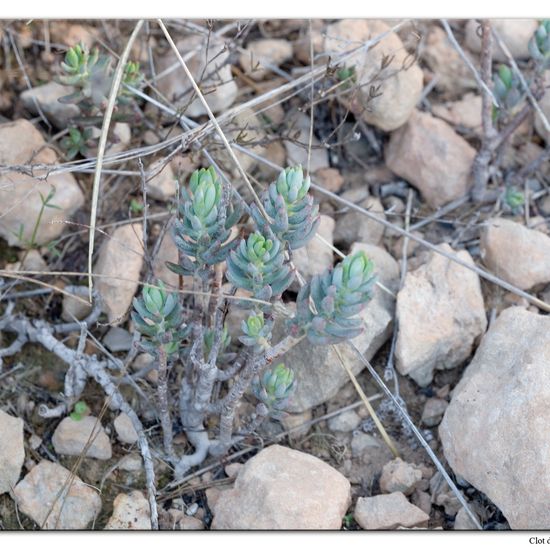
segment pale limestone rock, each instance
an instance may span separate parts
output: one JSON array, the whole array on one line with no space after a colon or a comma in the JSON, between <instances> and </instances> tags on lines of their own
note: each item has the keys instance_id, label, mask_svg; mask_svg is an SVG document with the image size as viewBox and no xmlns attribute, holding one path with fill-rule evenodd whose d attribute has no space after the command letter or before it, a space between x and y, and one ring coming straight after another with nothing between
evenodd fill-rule
<instances>
[{"instance_id":1,"label":"pale limestone rock","mask_svg":"<svg viewBox=\"0 0 550 550\"><path fill-rule=\"evenodd\" d=\"M340 529L343 518L351 501L350 484L340 473L314 456L277 445L271 445L247 462L239 472L233 488L221 494L214 508L213 529L265 529L269 530L288 529Z\"/></svg>"},{"instance_id":2,"label":"pale limestone rock","mask_svg":"<svg viewBox=\"0 0 550 550\"><path fill-rule=\"evenodd\" d=\"M39 464L35 466L15 488L15 499L20 511L31 518L43 529L58 530L82 530L88 528L91 522L96 519L101 509L101 499L98 491L83 483L79 477L74 475L67 469L59 465L43 459Z\"/></svg>"},{"instance_id":3,"label":"pale limestone rock","mask_svg":"<svg viewBox=\"0 0 550 550\"><path fill-rule=\"evenodd\" d=\"M143 228L141 222L122 226L116 229L110 237L106 239L100 250L98 259L94 267L94 273L101 275L96 281L96 288L102 297L105 310L111 323L120 323L130 308L139 285L140 275L143 264Z\"/></svg>"},{"instance_id":4,"label":"pale limestone rock","mask_svg":"<svg viewBox=\"0 0 550 550\"><path fill-rule=\"evenodd\" d=\"M550 318L512 306L501 313L482 340L474 358L465 371L461 380L454 390L451 402L440 425L439 432L446 458L453 471L488 496L503 513L512 528L528 530L546 529L550 522L550 510L547 504L550 499L550 443L547 436L550 413L548 405L550 397Z\"/></svg>"}]
</instances>

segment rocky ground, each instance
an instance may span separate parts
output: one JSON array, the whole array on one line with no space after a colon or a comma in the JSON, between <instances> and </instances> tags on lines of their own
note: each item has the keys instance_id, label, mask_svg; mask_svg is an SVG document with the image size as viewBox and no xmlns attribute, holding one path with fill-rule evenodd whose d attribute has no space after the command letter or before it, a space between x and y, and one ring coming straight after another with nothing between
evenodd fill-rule
<instances>
[{"instance_id":1,"label":"rocky ground","mask_svg":"<svg viewBox=\"0 0 550 550\"><path fill-rule=\"evenodd\" d=\"M179 146L178 108L192 122L207 123L205 107L190 96L189 85L162 33L152 22L145 26L130 52L157 86L143 88L149 97L165 99L168 111L141 97L131 122L118 122L109 143L98 207L94 271L104 307L90 326L85 353L132 360L129 368L137 382L120 389L144 423L154 460L160 528L168 530L237 529L455 529L505 529L549 529L550 449L548 442L550 383L550 140L544 117L550 118L550 91L538 97L542 118L524 98L504 115L511 119L524 108L525 115L492 156L489 169L490 200L472 200L472 169L487 138L482 119L483 101L478 82L482 45L477 21L448 21L458 45L453 45L440 20L397 21L341 20L224 22L173 20L166 23L182 54L207 47L218 54L206 67L201 56L190 57L189 68L201 84L207 100L250 178L261 185L273 181L277 166L309 165L313 182L336 195L314 191L321 210L320 236L295 254L295 265L306 279L337 262L339 254L363 249L374 262L380 284L361 316L367 329L353 341L396 397L451 479L454 492L407 422L348 345L315 347L303 340L282 358L295 372L298 385L282 421L268 420L219 462L210 458L178 484L161 456L162 434L151 400L159 377L150 355L133 353L133 332L127 315L140 283L154 276L175 287L179 279L164 264L178 259L167 229L173 217L177 181L186 182L192 170L209 164L206 150L235 181L241 181L231 157L209 133L198 148ZM90 306L59 291L70 285L86 286L89 225L96 149L70 159L62 144L79 107L57 101L71 91L56 81L66 48L80 42L121 54L134 25L127 21L69 22L0 21L0 279L0 312L13 303L17 312L54 324L95 316ZM87 382L82 413L47 418L40 414L41 404L56 405L68 366L37 344L27 344L12 355L13 337L0 331L0 529L151 529L144 470L132 421L125 413L110 409L101 386ZM528 80L535 70L528 44L539 23L529 19L495 21L493 27ZM399 457L386 444L338 356L343 357L394 444ZM229 333L237 343L243 313L232 307L227 316ZM351 52L341 64L334 62L368 40L380 37L375 47ZM509 61L503 49L495 43L494 64ZM62 342L76 349L79 332L69 332ZM176 447L186 449L186 438L176 425ZM298 286L283 296L292 309ZM323 68L312 87L311 64ZM253 406L246 400L238 412L244 418ZM36 172L45 164L51 172L46 179ZM43 204L52 189L54 208ZM151 176L142 189L141 169ZM548 87L550 70L539 75Z\"/></svg>"}]
</instances>

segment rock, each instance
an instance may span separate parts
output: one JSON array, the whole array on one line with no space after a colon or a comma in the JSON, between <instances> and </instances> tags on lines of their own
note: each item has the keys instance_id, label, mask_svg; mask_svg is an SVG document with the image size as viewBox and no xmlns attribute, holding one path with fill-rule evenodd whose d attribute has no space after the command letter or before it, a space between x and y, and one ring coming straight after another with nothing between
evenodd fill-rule
<instances>
[{"instance_id":1,"label":"rock","mask_svg":"<svg viewBox=\"0 0 550 550\"><path fill-rule=\"evenodd\" d=\"M311 43L312 41L314 57L322 53L324 45L324 37L322 33L324 22L320 19L311 19L311 33L309 25L300 25L299 37L293 42L294 57L299 61L306 65L311 65L311 60L310 56L311 50Z\"/></svg>"},{"instance_id":2,"label":"rock","mask_svg":"<svg viewBox=\"0 0 550 550\"><path fill-rule=\"evenodd\" d=\"M43 459L38 465L34 467L16 487L14 493L19 510L32 519L43 529L66 530L84 530L97 517L101 509L101 498L96 490L83 483L81 479L62 466Z\"/></svg>"},{"instance_id":3,"label":"rock","mask_svg":"<svg viewBox=\"0 0 550 550\"><path fill-rule=\"evenodd\" d=\"M70 103L61 103L59 99L74 92L74 88L68 86L64 86L54 81L47 83L22 92L20 97L25 108L34 115L39 115L38 107L49 121L59 129L66 129L72 119L80 114L80 110L77 105Z\"/></svg>"},{"instance_id":4,"label":"rock","mask_svg":"<svg viewBox=\"0 0 550 550\"><path fill-rule=\"evenodd\" d=\"M292 439L298 439L307 435L311 427L309 423L312 419L312 413L311 408L302 412L295 414L288 413L282 418L281 422L285 430L292 430L288 436Z\"/></svg>"},{"instance_id":5,"label":"rock","mask_svg":"<svg viewBox=\"0 0 550 550\"><path fill-rule=\"evenodd\" d=\"M380 480L380 489L385 493L391 493L400 492L407 496L413 493L417 485L422 478L422 470L417 467L413 464L408 463L399 458L396 458L384 466Z\"/></svg>"},{"instance_id":6,"label":"rock","mask_svg":"<svg viewBox=\"0 0 550 550\"><path fill-rule=\"evenodd\" d=\"M399 492L386 495L380 495L372 497L359 497L354 511L354 518L361 527L366 530L388 530L403 527L426 526L429 519L428 515L420 509L409 502L403 494Z\"/></svg>"},{"instance_id":7,"label":"rock","mask_svg":"<svg viewBox=\"0 0 550 550\"><path fill-rule=\"evenodd\" d=\"M550 510L546 504L550 498L549 468L550 456L547 434L550 412L548 401L550 397L550 374L548 367L550 356L550 317L526 311L522 308L512 307L503 311L485 335L474 357L456 388L439 430L445 456L453 471L488 496L503 513L512 528L529 530L544 529L550 524Z\"/></svg>"},{"instance_id":8,"label":"rock","mask_svg":"<svg viewBox=\"0 0 550 550\"><path fill-rule=\"evenodd\" d=\"M130 453L126 455L119 461L118 466L119 469L129 472L134 472L141 471L143 467L142 457L137 453Z\"/></svg>"},{"instance_id":9,"label":"rock","mask_svg":"<svg viewBox=\"0 0 550 550\"><path fill-rule=\"evenodd\" d=\"M171 529L176 530L204 530L205 528L204 524L199 518L193 517L188 516L178 509L173 508L168 511L170 518L172 522Z\"/></svg>"},{"instance_id":10,"label":"rock","mask_svg":"<svg viewBox=\"0 0 550 550\"><path fill-rule=\"evenodd\" d=\"M292 57L292 46L286 39L262 39L249 42L239 59L240 65L250 78L257 80L261 80L271 72L270 66L277 67Z\"/></svg>"},{"instance_id":11,"label":"rock","mask_svg":"<svg viewBox=\"0 0 550 550\"><path fill-rule=\"evenodd\" d=\"M315 183L316 183L325 189L333 193L338 193L342 188L344 184L344 178L337 169L333 168L322 168L315 172Z\"/></svg>"},{"instance_id":12,"label":"rock","mask_svg":"<svg viewBox=\"0 0 550 550\"><path fill-rule=\"evenodd\" d=\"M132 444L136 443L138 439L138 435L128 415L124 413L120 413L114 420L114 425L117 435L118 439L123 443Z\"/></svg>"},{"instance_id":13,"label":"rock","mask_svg":"<svg viewBox=\"0 0 550 550\"><path fill-rule=\"evenodd\" d=\"M120 493L114 500L114 507L113 513L108 522L104 530L151 530L150 510L148 502L142 492L136 490L128 494Z\"/></svg>"},{"instance_id":14,"label":"rock","mask_svg":"<svg viewBox=\"0 0 550 550\"><path fill-rule=\"evenodd\" d=\"M292 125L290 133L293 137L293 141L285 140L284 144L286 151L287 163L290 166L302 165L305 169L308 165L308 151L309 139L310 117L302 113L295 113L291 118ZM313 173L321 169L329 167L329 160L328 151L314 134L311 142L312 146L311 150L310 169Z\"/></svg>"},{"instance_id":15,"label":"rock","mask_svg":"<svg viewBox=\"0 0 550 550\"><path fill-rule=\"evenodd\" d=\"M364 121L386 131L392 131L406 123L420 98L423 85L423 74L416 62L412 61L399 36L391 31L385 38L366 51L362 50L353 55L345 64L348 67L355 66L357 86L351 86L352 94L343 93L338 96L341 102L362 117ZM328 26L324 46L324 51L334 59L338 55L356 48L360 44L390 31L390 27L381 21L362 19L344 19ZM379 86L376 97L370 97L370 87ZM390 60L382 70L382 62L385 57Z\"/></svg>"},{"instance_id":16,"label":"rock","mask_svg":"<svg viewBox=\"0 0 550 550\"><path fill-rule=\"evenodd\" d=\"M133 342L133 336L126 330L119 327L111 327L103 338L103 345L113 352L127 351L131 349Z\"/></svg>"},{"instance_id":17,"label":"rock","mask_svg":"<svg viewBox=\"0 0 550 550\"><path fill-rule=\"evenodd\" d=\"M254 110L250 108L246 108L241 111L232 118L228 123L224 125L224 133L231 144L240 140L245 142L246 149L259 157L263 157L265 153L265 147L260 144L266 137L266 135L261 122ZM225 148L218 152L218 162L222 162L228 169L239 181L242 179L235 163ZM257 164L256 160L244 152L237 150L233 151L239 162L243 170L248 171Z\"/></svg>"},{"instance_id":18,"label":"rock","mask_svg":"<svg viewBox=\"0 0 550 550\"><path fill-rule=\"evenodd\" d=\"M244 465L245 464L239 463L232 463L225 466L224 470L226 474L229 478L235 478Z\"/></svg>"},{"instance_id":19,"label":"rock","mask_svg":"<svg viewBox=\"0 0 550 550\"><path fill-rule=\"evenodd\" d=\"M384 226L378 222L353 209L349 209L346 213L337 217L334 235L334 242L343 244L349 246L358 241L364 243L379 244L384 234ZM352 202L372 213L382 220L386 220L383 207L379 199L368 196L364 190L358 189L354 189L342 194L342 198Z\"/></svg>"},{"instance_id":20,"label":"rock","mask_svg":"<svg viewBox=\"0 0 550 550\"><path fill-rule=\"evenodd\" d=\"M229 491L232 487L224 486L218 487L214 486L212 487L208 487L205 491L205 495L207 500L208 506L211 510L215 510L215 508L220 498L223 493Z\"/></svg>"},{"instance_id":21,"label":"rock","mask_svg":"<svg viewBox=\"0 0 550 550\"><path fill-rule=\"evenodd\" d=\"M177 41L177 49L184 58L191 52L196 51L192 58L186 59L186 63L195 80L200 83L201 89L208 92L205 98L211 110L216 114L226 110L230 107L237 97L238 89L231 72L231 64L227 63L230 52L225 46L222 40L213 35L191 35ZM158 79L156 83L159 90L178 109L186 106L185 115L194 118L207 113L203 105L197 97L188 105L190 94L186 92L190 89L191 85L172 50L169 50L156 58L157 74L164 72L170 67L175 65L175 69Z\"/></svg>"},{"instance_id":22,"label":"rock","mask_svg":"<svg viewBox=\"0 0 550 550\"><path fill-rule=\"evenodd\" d=\"M143 369L147 369L147 373L145 377L147 381L153 384L158 384L158 369L156 364L155 359L151 354L145 353L140 353L136 358L132 364L132 370L137 373Z\"/></svg>"},{"instance_id":23,"label":"rock","mask_svg":"<svg viewBox=\"0 0 550 550\"><path fill-rule=\"evenodd\" d=\"M405 240L405 236L399 236L395 241L392 247L393 256L399 260L401 260L403 255L403 248ZM407 257L410 258L415 255L417 251L425 250L418 242L409 238L407 246ZM411 234L419 238L424 238L424 236L421 232L417 231L412 231Z\"/></svg>"},{"instance_id":24,"label":"rock","mask_svg":"<svg viewBox=\"0 0 550 550\"><path fill-rule=\"evenodd\" d=\"M61 223L51 223L55 220L67 220L83 205L84 197L71 173L54 174L49 176L47 182L37 179L25 174L7 171L0 174L0 237L5 238L10 246L28 247L33 235L34 227L42 209L42 200L40 193L45 197L52 191L56 192L50 202L59 208L44 208L36 235L35 244L47 244L61 234L65 226ZM0 165L22 165L31 163L52 165L57 163L57 155L46 143L40 133L29 121L21 120L0 124ZM20 230L22 239L18 238Z\"/></svg>"},{"instance_id":25,"label":"rock","mask_svg":"<svg viewBox=\"0 0 550 550\"><path fill-rule=\"evenodd\" d=\"M177 274L172 271L167 267L166 262L178 263L178 250L173 240L171 233L171 228L165 234L153 263L153 270L155 278L160 280L170 287L178 288L179 278Z\"/></svg>"},{"instance_id":26,"label":"rock","mask_svg":"<svg viewBox=\"0 0 550 550\"><path fill-rule=\"evenodd\" d=\"M354 430L358 427L362 420L360 416L353 410L348 410L332 418L328 422L328 426L331 431L342 432L350 432Z\"/></svg>"},{"instance_id":27,"label":"rock","mask_svg":"<svg viewBox=\"0 0 550 550\"><path fill-rule=\"evenodd\" d=\"M3 443L0 446L0 494L12 491L18 481L25 458L24 442L23 435L23 420L7 414L0 409L0 439Z\"/></svg>"},{"instance_id":28,"label":"rock","mask_svg":"<svg viewBox=\"0 0 550 550\"><path fill-rule=\"evenodd\" d=\"M464 91L470 89L477 89L477 85L472 74L456 50L449 41L447 34L440 26L432 26L426 37L426 44L422 52L422 58L426 63L434 74L437 81L435 88L455 97L461 96Z\"/></svg>"},{"instance_id":29,"label":"rock","mask_svg":"<svg viewBox=\"0 0 550 550\"><path fill-rule=\"evenodd\" d=\"M461 508L456 515L453 530L477 530L478 529L476 525L472 520L464 508ZM479 522L479 517L474 513L478 519Z\"/></svg>"},{"instance_id":30,"label":"rock","mask_svg":"<svg viewBox=\"0 0 550 550\"><path fill-rule=\"evenodd\" d=\"M492 19L491 22L492 27L498 34L516 61L530 58L528 44L538 26L537 20L533 19ZM465 45L472 51L476 53L481 53L481 39L478 33L479 23L474 20L469 20L465 27ZM508 62L508 58L494 39L493 44L493 60L501 62Z\"/></svg>"},{"instance_id":31,"label":"rock","mask_svg":"<svg viewBox=\"0 0 550 550\"><path fill-rule=\"evenodd\" d=\"M521 224L513 221L501 218L494 218L487 221L481 235L480 243L481 255L484 263L492 273L510 283L524 290L529 289L536 285L550 282L550 237L537 230L527 228Z\"/></svg>"},{"instance_id":32,"label":"rock","mask_svg":"<svg viewBox=\"0 0 550 550\"><path fill-rule=\"evenodd\" d=\"M91 443L83 456L105 460L109 460L112 456L111 444L98 419L92 416L87 416L77 421L69 417L64 418L56 428L52 437L52 442L56 453L65 455L78 456L82 454L91 439Z\"/></svg>"},{"instance_id":33,"label":"rock","mask_svg":"<svg viewBox=\"0 0 550 550\"><path fill-rule=\"evenodd\" d=\"M320 404L335 396L340 388L350 379L341 364L339 358L332 346L313 346L306 338L281 357L281 361L293 368L297 381L296 388L286 410L294 413L304 411ZM351 340L369 361L391 335L391 327L394 311L394 299L378 287L374 287L373 297L360 315L367 328L362 334ZM399 270L396 262L386 251L378 247L364 243L357 243L352 247L351 254L362 248L374 262L376 272L380 281L387 287L396 290L399 278ZM347 343L337 345L342 356L356 376L365 367Z\"/></svg>"},{"instance_id":34,"label":"rock","mask_svg":"<svg viewBox=\"0 0 550 550\"><path fill-rule=\"evenodd\" d=\"M428 398L424 406L421 419L423 424L429 427L433 427L439 424L448 405L448 403L446 400L437 398Z\"/></svg>"},{"instance_id":35,"label":"rock","mask_svg":"<svg viewBox=\"0 0 550 550\"><path fill-rule=\"evenodd\" d=\"M426 492L416 489L413 494L411 498L412 503L423 511L428 515L430 515L432 506L430 494Z\"/></svg>"},{"instance_id":36,"label":"rock","mask_svg":"<svg viewBox=\"0 0 550 550\"><path fill-rule=\"evenodd\" d=\"M351 501L350 484L340 473L314 456L277 445L272 445L263 450L245 464L238 474L233 489L222 493L215 507L212 529L263 529L267 530L292 529L340 529L343 518Z\"/></svg>"},{"instance_id":37,"label":"rock","mask_svg":"<svg viewBox=\"0 0 550 550\"><path fill-rule=\"evenodd\" d=\"M34 434L32 434L29 439L29 447L33 450L37 450L43 442L42 438Z\"/></svg>"},{"instance_id":38,"label":"rock","mask_svg":"<svg viewBox=\"0 0 550 550\"><path fill-rule=\"evenodd\" d=\"M293 263L301 275L308 281L315 275L321 273L327 269L332 267L334 259L332 248L315 236L307 244L307 245L293 252ZM335 223L332 217L321 214L317 234L332 246L333 244L333 234ZM299 290L300 286L296 279L291 286L291 289Z\"/></svg>"},{"instance_id":39,"label":"rock","mask_svg":"<svg viewBox=\"0 0 550 550\"><path fill-rule=\"evenodd\" d=\"M550 70L546 70L544 74L544 85L546 90L547 90L543 97L538 101L539 105L547 120L550 121L550 93L547 92L550 87ZM548 146L550 143L550 133L545 128L541 119L539 115L534 115L535 124L535 128L540 137L544 139Z\"/></svg>"},{"instance_id":40,"label":"rock","mask_svg":"<svg viewBox=\"0 0 550 550\"><path fill-rule=\"evenodd\" d=\"M379 479L383 468L394 456L386 444L380 439L364 432L357 430L353 432L350 446L352 459L351 469L345 474L351 483L370 487Z\"/></svg>"},{"instance_id":41,"label":"rock","mask_svg":"<svg viewBox=\"0 0 550 550\"><path fill-rule=\"evenodd\" d=\"M176 195L176 180L171 163L167 163L162 159L161 159L151 165L148 171L156 174L147 183L146 190L148 195L155 199L162 201L167 201ZM156 173L159 169L161 172Z\"/></svg>"},{"instance_id":42,"label":"rock","mask_svg":"<svg viewBox=\"0 0 550 550\"><path fill-rule=\"evenodd\" d=\"M126 150L131 141L131 128L128 123L118 122L113 125L113 129L108 143L106 149L106 155L113 155L122 152ZM98 152L98 148L96 145L88 147L84 153L87 158L92 158L97 157ZM101 129L95 126L91 128L91 137L95 142L99 143L101 133Z\"/></svg>"},{"instance_id":43,"label":"rock","mask_svg":"<svg viewBox=\"0 0 550 550\"><path fill-rule=\"evenodd\" d=\"M263 157L276 165L283 167L287 165L286 158L286 147L279 141L272 141L265 146L264 154ZM272 181L276 180L280 172L280 170L259 162L258 169L260 174L265 180Z\"/></svg>"},{"instance_id":44,"label":"rock","mask_svg":"<svg viewBox=\"0 0 550 550\"><path fill-rule=\"evenodd\" d=\"M112 236L105 241L100 250L98 259L94 267L94 273L101 275L96 281L96 287L102 297L107 315L110 323L120 323L130 308L140 280L140 274L143 264L143 230L141 222L120 226L113 232Z\"/></svg>"},{"instance_id":45,"label":"rock","mask_svg":"<svg viewBox=\"0 0 550 550\"><path fill-rule=\"evenodd\" d=\"M70 295L64 294L62 304L62 311L61 316L64 321L70 322L74 322L75 318L81 320L87 317L92 312L92 305L85 302L86 299L79 295L78 294L79 299ZM80 287L84 289L88 287Z\"/></svg>"},{"instance_id":46,"label":"rock","mask_svg":"<svg viewBox=\"0 0 550 550\"><path fill-rule=\"evenodd\" d=\"M482 131L482 122L481 115L482 103L481 96L473 93L468 93L461 100L433 106L432 113L436 116L455 126L460 126L471 130L480 135Z\"/></svg>"},{"instance_id":47,"label":"rock","mask_svg":"<svg viewBox=\"0 0 550 550\"><path fill-rule=\"evenodd\" d=\"M476 273L434 252L429 261L414 271L407 273L404 285L397 297L397 317L399 325L396 347L396 366L401 375L409 375L421 386L425 386L431 382L434 370L450 369L458 366L470 356L475 342L485 331L487 324L479 277ZM454 252L448 244L442 244L439 249L448 253L454 253L462 260L473 265L473 260L467 251Z\"/></svg>"},{"instance_id":48,"label":"rock","mask_svg":"<svg viewBox=\"0 0 550 550\"><path fill-rule=\"evenodd\" d=\"M94 27L79 25L81 24L70 24L65 21L50 21L50 33L52 41L63 44L69 47L72 47L78 44L83 44L90 50L96 40L97 35L97 31Z\"/></svg>"},{"instance_id":49,"label":"rock","mask_svg":"<svg viewBox=\"0 0 550 550\"><path fill-rule=\"evenodd\" d=\"M4 268L8 271L18 271L22 270L33 271L48 271L48 266L38 250L30 249L21 251L18 255L20 260L13 263L7 263Z\"/></svg>"},{"instance_id":50,"label":"rock","mask_svg":"<svg viewBox=\"0 0 550 550\"><path fill-rule=\"evenodd\" d=\"M351 449L353 457L359 457L366 453L368 453L370 448L377 448L381 446L378 440L372 436L363 432L359 432L356 434L354 434L351 443Z\"/></svg>"},{"instance_id":51,"label":"rock","mask_svg":"<svg viewBox=\"0 0 550 550\"><path fill-rule=\"evenodd\" d=\"M426 113L415 111L407 124L392 134L385 151L386 164L392 172L405 179L419 190L427 203L433 208L437 208L466 194L471 183L470 175L471 165L477 152L445 122Z\"/></svg>"}]
</instances>

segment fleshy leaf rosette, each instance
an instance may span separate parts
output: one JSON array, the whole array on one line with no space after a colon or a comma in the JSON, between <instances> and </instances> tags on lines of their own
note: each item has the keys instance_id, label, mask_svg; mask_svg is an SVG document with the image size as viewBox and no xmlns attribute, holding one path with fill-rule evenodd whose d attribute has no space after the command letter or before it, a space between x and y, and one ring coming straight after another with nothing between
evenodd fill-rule
<instances>
[{"instance_id":1,"label":"fleshy leaf rosette","mask_svg":"<svg viewBox=\"0 0 550 550\"><path fill-rule=\"evenodd\" d=\"M168 267L173 271L181 275L197 275L203 277L207 276L210 267L226 260L228 253L238 244L236 240L227 243L230 236L232 226L237 223L241 215L241 210L229 206L224 220L222 214L222 186L213 167L195 171L190 178L189 191L183 189L182 193L184 197L180 210L181 219L175 221L173 232L174 241L177 247L183 254L179 264L167 262Z\"/></svg>"},{"instance_id":2,"label":"fleshy leaf rosette","mask_svg":"<svg viewBox=\"0 0 550 550\"><path fill-rule=\"evenodd\" d=\"M523 96L523 93L521 83L518 78L507 65L501 64L493 77L494 87L494 92L500 104L507 110L511 109L517 105Z\"/></svg>"},{"instance_id":3,"label":"fleshy leaf rosette","mask_svg":"<svg viewBox=\"0 0 550 550\"><path fill-rule=\"evenodd\" d=\"M280 364L275 367L266 369L263 374L255 376L252 382L252 389L253 393L258 400L266 406L268 413L272 418L279 419L284 416L284 410L296 386L294 372L283 364Z\"/></svg>"},{"instance_id":4,"label":"fleshy leaf rosette","mask_svg":"<svg viewBox=\"0 0 550 550\"><path fill-rule=\"evenodd\" d=\"M238 247L230 253L227 259L227 278L235 287L251 292L255 298L268 301L274 296L279 295L291 285L294 275L285 259L284 252L281 242L276 239L268 239L258 231L249 235L248 239L242 239Z\"/></svg>"},{"instance_id":5,"label":"fleshy leaf rosette","mask_svg":"<svg viewBox=\"0 0 550 550\"><path fill-rule=\"evenodd\" d=\"M529 42L528 47L531 56L542 69L546 69L550 67L550 18L542 21Z\"/></svg>"},{"instance_id":6,"label":"fleshy leaf rosette","mask_svg":"<svg viewBox=\"0 0 550 550\"><path fill-rule=\"evenodd\" d=\"M187 328L182 322L182 310L178 300L177 294L167 292L163 283L159 282L158 288L146 285L143 289L141 297L133 300L134 311L130 315L135 324L136 328L146 339L141 343L144 349L154 355L158 355L158 349L162 346L167 355L175 354L179 349L180 341L189 335Z\"/></svg>"},{"instance_id":7,"label":"fleshy leaf rosette","mask_svg":"<svg viewBox=\"0 0 550 550\"><path fill-rule=\"evenodd\" d=\"M256 352L260 352L269 348L272 335L272 328L273 322L271 319L265 320L263 312L251 312L246 320L242 321L241 326L244 336L239 337L239 340L246 346L253 347Z\"/></svg>"},{"instance_id":8,"label":"fleshy leaf rosette","mask_svg":"<svg viewBox=\"0 0 550 550\"><path fill-rule=\"evenodd\" d=\"M87 47L81 44L77 44L68 50L61 65L64 72L59 78L60 83L75 87L77 91L58 100L63 103L80 103L84 101L90 101L93 105L100 107L106 102L111 88L112 79L111 68L112 62L109 56L100 56L97 47L90 52Z\"/></svg>"},{"instance_id":9,"label":"fleshy leaf rosette","mask_svg":"<svg viewBox=\"0 0 550 550\"><path fill-rule=\"evenodd\" d=\"M307 337L313 344L324 345L338 343L353 338L362 332L362 321L357 316L371 298L372 287L375 281L375 277L373 273L374 265L364 252L360 251L351 256L347 256L338 266L313 277L311 282L302 287L297 298L297 312L290 324L295 333L305 329ZM312 300L315 311L311 308L310 299Z\"/></svg>"},{"instance_id":10,"label":"fleshy leaf rosette","mask_svg":"<svg viewBox=\"0 0 550 550\"><path fill-rule=\"evenodd\" d=\"M272 183L262 197L263 207L274 222L268 223L254 203L251 208L254 219L262 231L268 235L267 226L283 243L287 243L292 250L302 247L315 235L320 221L318 205L314 204L313 197L308 193L311 183L309 177L304 178L302 167L298 166L284 169L280 174L276 182Z\"/></svg>"},{"instance_id":11,"label":"fleshy leaf rosette","mask_svg":"<svg viewBox=\"0 0 550 550\"><path fill-rule=\"evenodd\" d=\"M111 89L113 77L112 60L110 56L100 55L97 47L90 51L84 44L77 44L68 50L61 65L63 73L58 79L61 84L76 87L75 92L59 99L61 103L89 104L99 107L104 107ZM122 82L135 88L141 88L145 76L140 70L140 63L129 61L124 69ZM117 102L128 104L132 99L132 93L122 86Z\"/></svg>"}]
</instances>

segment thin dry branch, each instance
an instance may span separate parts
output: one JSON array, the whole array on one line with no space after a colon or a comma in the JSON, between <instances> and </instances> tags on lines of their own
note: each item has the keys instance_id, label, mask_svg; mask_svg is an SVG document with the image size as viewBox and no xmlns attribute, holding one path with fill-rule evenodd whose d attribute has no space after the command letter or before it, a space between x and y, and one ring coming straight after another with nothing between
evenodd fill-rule
<instances>
[{"instance_id":1,"label":"thin dry branch","mask_svg":"<svg viewBox=\"0 0 550 550\"><path fill-rule=\"evenodd\" d=\"M116 68L103 121L99 143L97 161L93 184L90 224L90 235L88 253L88 277L89 297L90 303L92 300L93 281L92 272L92 262L95 239L95 230L97 214L97 209L103 161L110 124L116 100L121 83L125 67L134 41L143 25L144 20L139 20L136 25L130 37L120 58Z\"/></svg>"}]
</instances>

